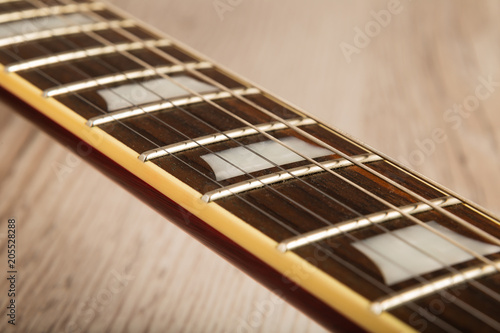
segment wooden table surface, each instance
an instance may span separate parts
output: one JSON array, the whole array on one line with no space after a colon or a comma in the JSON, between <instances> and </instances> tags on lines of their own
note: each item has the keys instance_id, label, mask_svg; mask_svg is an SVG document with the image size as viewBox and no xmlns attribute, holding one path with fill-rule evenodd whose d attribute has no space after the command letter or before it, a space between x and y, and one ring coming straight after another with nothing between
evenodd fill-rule
<instances>
[{"instance_id":1,"label":"wooden table surface","mask_svg":"<svg viewBox=\"0 0 500 333\"><path fill-rule=\"evenodd\" d=\"M500 137L500 23L498 16L500 5L497 1L386 1L278 0L272 1L186 0L114 0L112 2L287 100L468 198L498 215L500 211L499 153ZM8 325L5 315L7 280L0 280L0 332L319 332L324 330L284 302L270 305L271 293L188 236L15 113L7 106L0 106L0 277L7 271L6 246L7 219L14 216L17 221L18 275L17 326ZM381 26L374 23L376 16L385 20ZM382 16L381 9L392 14Z\"/></svg>"}]
</instances>

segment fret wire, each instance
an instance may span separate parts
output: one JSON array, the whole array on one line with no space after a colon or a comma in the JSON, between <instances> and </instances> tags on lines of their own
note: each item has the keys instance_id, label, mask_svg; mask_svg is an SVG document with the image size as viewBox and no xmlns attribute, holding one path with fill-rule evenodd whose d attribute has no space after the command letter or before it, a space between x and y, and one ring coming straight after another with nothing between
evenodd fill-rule
<instances>
[{"instance_id":1,"label":"fret wire","mask_svg":"<svg viewBox=\"0 0 500 333\"><path fill-rule=\"evenodd\" d=\"M179 86L181 86L180 84Z\"/></svg>"},{"instance_id":2,"label":"fret wire","mask_svg":"<svg viewBox=\"0 0 500 333\"><path fill-rule=\"evenodd\" d=\"M410 288L379 299L372 303L371 310L378 315L385 311L388 311L400 306L407 302L414 301L434 293L439 290L443 290L460 284L496 273L495 266L500 266L500 260L496 260L494 265L477 265L461 271L460 274L452 274L431 280L428 284Z\"/></svg>"},{"instance_id":3,"label":"fret wire","mask_svg":"<svg viewBox=\"0 0 500 333\"><path fill-rule=\"evenodd\" d=\"M184 65L163 66L155 67L155 71L149 69L141 70L135 70L104 76L94 79L84 80L74 83L63 85L53 88L48 89L43 92L44 97L53 97L76 92L87 89L126 81L135 79L148 77L156 75L156 71L163 74L168 74L185 71L186 68L201 69L212 68L211 64L207 62L202 62L198 63L188 63Z\"/></svg>"},{"instance_id":4,"label":"fret wire","mask_svg":"<svg viewBox=\"0 0 500 333\"><path fill-rule=\"evenodd\" d=\"M81 12L86 12L102 10L107 7L104 3L96 2L84 4L72 4L64 6L41 7L41 8L25 10L12 13L0 14L0 23L6 23L19 20L26 19L34 18L43 17L54 15L67 14Z\"/></svg>"},{"instance_id":5,"label":"fret wire","mask_svg":"<svg viewBox=\"0 0 500 333\"><path fill-rule=\"evenodd\" d=\"M191 72L193 72L192 70ZM196 72L195 74L197 74ZM198 76L199 76L199 75L198 74ZM245 100L246 100L246 99L245 98ZM452 218L453 218L453 217L452 216ZM476 254L476 256L477 256L477 255Z\"/></svg>"},{"instance_id":6,"label":"fret wire","mask_svg":"<svg viewBox=\"0 0 500 333\"><path fill-rule=\"evenodd\" d=\"M316 173L323 172L323 169L311 164L302 167L298 167L293 169L287 170L287 172L277 172L273 174L259 177L254 181L244 181L215 190L206 193L202 196L202 200L208 203L219 199L234 195L235 193L239 193L259 188L265 185L284 181L289 179L293 176L302 177L307 175L311 175ZM325 168L343 168L354 165L352 163L344 159L337 159L326 162L321 162ZM369 163L383 160L380 156L372 154L357 155L354 158L362 163Z\"/></svg>"},{"instance_id":7,"label":"fret wire","mask_svg":"<svg viewBox=\"0 0 500 333\"><path fill-rule=\"evenodd\" d=\"M124 28L133 26L134 24L132 20L115 20L115 21L92 23L86 24L67 27L63 27L46 30L32 32L24 34L0 39L0 47L10 46L31 41L49 38L56 36L62 36L79 33L87 31L98 31L120 27Z\"/></svg>"},{"instance_id":8,"label":"fret wire","mask_svg":"<svg viewBox=\"0 0 500 333\"><path fill-rule=\"evenodd\" d=\"M12 3L22 1L24 0L0 0L0 4Z\"/></svg>"},{"instance_id":9,"label":"fret wire","mask_svg":"<svg viewBox=\"0 0 500 333\"><path fill-rule=\"evenodd\" d=\"M243 96L235 95L232 96L255 108L277 120L285 124L290 128L321 146L347 159L357 166L365 170L417 199L429 205L438 211L472 231L500 246L500 240L465 221L453 214L448 212L440 207L432 204L432 202L389 178L362 164L354 160L346 154L293 125L289 124L283 119L271 112L261 107ZM349 183L392 209L397 210L404 216L465 251L487 264L491 264L491 260L471 250L451 239L439 231L429 226L425 223L402 211L397 207L354 183ZM258 131L263 135L314 164L320 167L322 167L320 163L302 154L294 149L289 147L278 139L262 131ZM191 70L187 70L192 74L208 82L222 90L230 92L230 90L202 73ZM254 126L214 103L205 99L205 102L232 116L236 119L240 120L248 126ZM179 61L162 50L155 48L151 48L151 50L168 60L175 63L179 63ZM195 95L202 98L198 93L166 77L173 83ZM115 29L131 39L138 39L134 35L123 29ZM333 171L328 169L323 168L327 172L343 180L348 181Z\"/></svg>"},{"instance_id":10,"label":"fret wire","mask_svg":"<svg viewBox=\"0 0 500 333\"><path fill-rule=\"evenodd\" d=\"M429 200L406 187L398 183L386 176L354 160L348 155L317 138L292 124L288 124L286 120L277 116L253 102L242 96L233 96L236 98L261 111L277 120L282 122L295 131L310 140L336 154L337 154L350 161L355 165L383 180L395 187L405 192L415 198L429 205L441 213L473 232L493 243L500 246L500 240L494 236L489 234L459 217L454 214L447 211L440 207L435 205ZM280 140L270 138L275 142L279 143L293 152L299 155L305 159L321 167L320 163L298 152L282 143ZM406 217L412 220L416 223L437 234L441 237L447 237L436 230L428 226L422 221L418 221L407 215L403 214ZM335 176L337 174L333 171L329 170L324 170ZM207 77L206 80L215 84L218 84L216 82ZM491 262L484 262L491 265ZM204 76L202 73L200 76Z\"/></svg>"},{"instance_id":11,"label":"fret wire","mask_svg":"<svg viewBox=\"0 0 500 333\"><path fill-rule=\"evenodd\" d=\"M392 210L388 210L377 213L371 214L361 218L353 219L340 223L330 227L326 227L312 231L302 235L291 238L281 242L278 246L278 250L285 252L291 250L316 242L339 235L345 231L350 232L370 226L372 224L382 223L402 217L402 216L399 212ZM432 210L432 207L424 203L418 203L401 207L401 210L414 215ZM446 197L432 200L433 203L441 207L446 207L461 204L461 201L453 197Z\"/></svg>"},{"instance_id":12,"label":"fret wire","mask_svg":"<svg viewBox=\"0 0 500 333\"><path fill-rule=\"evenodd\" d=\"M322 249L331 257L335 260L349 269L356 272L360 276L387 293L387 292L391 292L391 289L373 278L346 261L332 253L331 251L326 249ZM255 209L280 224L281 222L268 213L262 210L258 207L237 195L241 200L246 202ZM435 322L436 319L433 319L430 314L427 313L427 310L423 309L412 304L408 305L412 310L416 311L420 310L424 311L421 315L426 318ZM448 327L449 330L453 328L448 324L444 322L438 318L437 321L438 321L437 325L443 328ZM57 81L45 75L45 73L39 72L44 76L53 81L57 83ZM289 228L291 232L298 233L296 231L286 225L282 225L286 228ZM135 131L125 124L121 123L122 125L126 127L133 132ZM191 167L187 163L179 159L180 162L185 164L187 167ZM203 176L210 180L212 180L209 177L202 173L199 173ZM94 105L94 107L104 113L105 111ZM136 132L140 136L149 141L151 141L140 134ZM156 144L152 140L151 143ZM80 98L82 96L77 96Z\"/></svg>"},{"instance_id":13,"label":"fret wire","mask_svg":"<svg viewBox=\"0 0 500 333\"><path fill-rule=\"evenodd\" d=\"M489 234L452 213L447 211L440 207L435 205L429 200L406 187L398 183L386 176L352 159L351 157L301 129L291 124L287 124L287 121L249 100L243 96L234 95L234 97L285 124L292 129L321 146L345 158L350 161L355 165L383 180L423 202L431 206L432 208L460 224L466 228L491 242L500 246L500 240L494 236ZM443 234L433 228L428 226L423 222L408 215L403 212L403 215L411 220L457 246L488 264L492 264L490 260L480 255L449 239ZM269 136L269 138L321 168L320 163L296 151L277 139ZM224 89L224 87L202 73L190 71L193 74L204 79L220 88ZM158 54L162 53L169 58L168 54L158 49ZM327 169L326 171L335 176L335 172ZM394 205L393 209L398 209Z\"/></svg>"},{"instance_id":14,"label":"fret wire","mask_svg":"<svg viewBox=\"0 0 500 333\"><path fill-rule=\"evenodd\" d=\"M383 180L414 197L418 200L430 205L434 209L465 227L466 228L495 244L500 246L500 240L492 235L487 233L452 213L445 210L438 206L433 205L429 200L419 195L410 189L401 185L384 175L364 165L350 159L348 155L320 140L299 128L289 124L287 126L321 146L349 160L357 166ZM270 116L277 120L286 124L286 121L278 116L244 97L235 95L234 97ZM202 73L193 71L189 71L193 74L217 86L222 89L227 89ZM271 139L301 156L320 167L319 163L307 157L303 156L273 137ZM156 53L163 55L170 60L172 58L162 50L156 49ZM413 221L423 226L424 222L420 221ZM333 175L335 174L332 170L325 170ZM124 34L131 35L128 32L121 29ZM436 232L430 229L428 230Z\"/></svg>"},{"instance_id":15,"label":"fret wire","mask_svg":"<svg viewBox=\"0 0 500 333\"><path fill-rule=\"evenodd\" d=\"M189 89L186 89L187 88L179 84L174 82L176 84L182 88L183 88L189 91L193 94L195 95L199 95L196 93L195 93ZM422 225L423 223L425 228L426 227L435 233L439 235L439 233L440 232L437 232L431 228L429 227L422 222ZM465 248L464 250L470 253L471 252L476 257L477 257L482 260L477 254L474 254L474 251L471 251ZM293 151L294 150L289 148L291 147L286 147L289 149ZM454 244L456 245L460 247L460 244ZM443 235L440 235L442 237L447 238ZM278 140L274 140L279 142L281 142ZM419 222L421 222L417 220L417 224ZM195 71L191 71L189 72L193 72ZM285 145L284 145L285 147L287 146ZM300 152L299 155L301 155ZM450 241L450 239L447 240ZM217 83L216 86L218 85ZM121 30L123 30L122 28ZM176 60L175 58L174 60ZM196 72L195 74L197 74ZM404 187L403 189L405 189ZM411 220L411 217L410 218Z\"/></svg>"},{"instance_id":16,"label":"fret wire","mask_svg":"<svg viewBox=\"0 0 500 333\"><path fill-rule=\"evenodd\" d=\"M147 151L141 154L138 158L143 162L154 159L171 154L180 152L191 149L196 148L200 145L205 145L217 143L229 140L231 138L239 138L253 135L259 133L252 128L245 127L209 135L193 139ZM268 123L255 126L264 131L268 132L286 128L282 123L276 122L272 123ZM299 126L310 125L317 123L316 122L308 118L299 119L301 118L289 121Z\"/></svg>"},{"instance_id":17,"label":"fret wire","mask_svg":"<svg viewBox=\"0 0 500 333\"><path fill-rule=\"evenodd\" d=\"M207 100L216 100L230 97L232 95L224 91L211 93L202 94L203 98L197 96L193 97L192 96L188 97L178 98L165 101L159 103L155 103L128 108L128 109L111 112L104 115L94 117L88 120L86 124L90 127L101 125L120 119L126 119L131 117L138 116L148 113L157 112L178 106L186 106L192 104L199 103L206 99ZM259 93L259 89L251 88L245 89L234 89L234 94L255 94Z\"/></svg>"},{"instance_id":18,"label":"fret wire","mask_svg":"<svg viewBox=\"0 0 500 333\"><path fill-rule=\"evenodd\" d=\"M143 67L152 69L154 70L155 69L148 65L150 64L145 63L141 60L136 57L122 51L119 52L127 56L138 63L142 64ZM324 195L332 200L334 200L349 210L353 210L351 208L339 202L330 196L323 192L318 189L315 189ZM109 42L108 42L101 37L96 35L92 33L89 33L89 35L94 35L95 40L99 40L105 44L109 44ZM270 161L266 158L262 156L261 157L263 158L267 161L273 164L275 164ZM162 76L171 80L171 78L167 76L159 74ZM252 151L246 147L244 148ZM254 152L256 154L260 156L261 155ZM178 85L182 87L182 85L176 84ZM281 167L276 165L276 166L281 168ZM175 106L178 108L178 105ZM93 15L97 16L96 14ZM248 88L251 89L253 88Z\"/></svg>"},{"instance_id":19,"label":"fret wire","mask_svg":"<svg viewBox=\"0 0 500 333\"><path fill-rule=\"evenodd\" d=\"M46 57L42 57L27 61L13 64L5 67L6 71L11 73L45 66L53 64L58 64L69 61L109 54L127 51L142 49L149 47L158 47L167 46L171 43L166 40L149 40L149 41L115 44L101 47L97 47L76 51L68 52Z\"/></svg>"},{"instance_id":20,"label":"fret wire","mask_svg":"<svg viewBox=\"0 0 500 333\"><path fill-rule=\"evenodd\" d=\"M121 51L120 53L121 53L138 63L142 64L143 67L152 69L155 70L148 64L143 62L143 61L132 55ZM319 192L327 197L343 206L347 209L350 210L359 215L361 215L361 213L357 212L356 212L349 207L328 195L322 191L316 188L312 187L313 188ZM282 167L277 165L271 161L257 153L253 153L256 154L267 161L268 162L273 164L283 170L284 170ZM99 36L95 36L96 40L100 40L101 42L105 44L109 44L109 42ZM155 117L153 117L157 120L158 120L168 126L170 125L166 124L162 121ZM162 76L169 79L169 80L173 80L169 77L164 75L160 75ZM179 105L175 105L178 109L183 109L178 107L180 106ZM252 151L247 147L243 147L246 149L250 151ZM178 86L183 87L183 86L177 83ZM115 92L112 93L115 94L118 96L120 96ZM189 115L193 116L186 111L184 110ZM300 178L296 178L300 181L302 181ZM254 88L248 88L248 90L249 90ZM205 123L205 125L209 125L210 124ZM311 185L306 183L307 185L311 186ZM224 93L226 92L222 92L220 93ZM201 119L197 120L201 121ZM216 131L218 130L214 128ZM98 15L93 14L96 16ZM85 76L85 73L81 73L84 74ZM239 144L241 143L236 142ZM270 188L273 190L275 189ZM89 35L91 34L90 32Z\"/></svg>"}]
</instances>

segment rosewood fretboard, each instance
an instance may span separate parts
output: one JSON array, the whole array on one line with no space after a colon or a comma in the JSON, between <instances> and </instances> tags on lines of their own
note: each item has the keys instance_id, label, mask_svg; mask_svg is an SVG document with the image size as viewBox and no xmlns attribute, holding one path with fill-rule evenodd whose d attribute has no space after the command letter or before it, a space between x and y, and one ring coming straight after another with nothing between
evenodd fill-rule
<instances>
[{"instance_id":1,"label":"rosewood fretboard","mask_svg":"<svg viewBox=\"0 0 500 333\"><path fill-rule=\"evenodd\" d=\"M365 328L375 330L472 331L480 327L485 331L500 330L499 222L463 199L414 175L382 155L371 150L188 50L169 38L163 37L106 5L96 1L0 1L0 63L6 68L0 79L3 86L41 111L44 115L201 219L284 276L282 289L302 288L328 306L342 313Z\"/></svg>"}]
</instances>

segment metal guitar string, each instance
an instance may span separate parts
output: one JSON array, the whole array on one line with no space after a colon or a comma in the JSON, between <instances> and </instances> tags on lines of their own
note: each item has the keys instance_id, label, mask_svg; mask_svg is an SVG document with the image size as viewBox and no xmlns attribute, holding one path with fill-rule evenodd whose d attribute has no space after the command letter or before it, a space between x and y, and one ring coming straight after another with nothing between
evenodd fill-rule
<instances>
[{"instance_id":1,"label":"metal guitar string","mask_svg":"<svg viewBox=\"0 0 500 333\"><path fill-rule=\"evenodd\" d=\"M169 77L160 73L156 73L161 77L167 79L178 86L188 91L193 95L203 99L207 103L215 107L257 131L268 138L316 165L327 172L335 176L336 174L331 170L327 169L316 161L308 157L293 149L269 134L257 128L250 123L233 114L227 110L188 88L176 82ZM222 90L226 91L238 99L279 121L303 136L315 142L319 140L305 131L299 130L288 122L256 104L243 97L234 94L223 85L201 73L188 68L186 71L217 87ZM377 173L373 170L354 160L349 156L334 148L322 143L321 145L333 152L345 158L345 159L382 179L392 185L402 190L439 211L445 211L445 215L459 222L453 215L426 199L420 196L403 186L384 176ZM479 232L484 237L497 244L500 245L500 240L471 225L467 222L463 221L468 229ZM167 53L155 47L146 47L150 50L170 61L176 63L181 64L181 62ZM119 31L122 35L134 40L140 41L140 39L124 29L118 28L112 30ZM435 233L446 239L444 235L431 228L424 223L415 219L414 222ZM471 253L469 249L465 248L449 239L447 239L450 242L477 257L481 257L477 254ZM411 219L412 218L403 213L403 215ZM154 71L154 68L146 64L149 67ZM494 265L491 261L486 263ZM365 193L371 195L370 191ZM400 212L397 208L392 208ZM95 15L93 12L89 15ZM492 241L490 238L496 239Z\"/></svg>"},{"instance_id":2,"label":"metal guitar string","mask_svg":"<svg viewBox=\"0 0 500 333\"><path fill-rule=\"evenodd\" d=\"M159 73L159 76L163 77L170 80L171 81L175 84L191 92L192 94L197 95L201 97L200 95L181 85L174 81L169 77L165 75L161 75L164 73ZM448 241L450 241L460 248L470 253L474 256L479 258L483 257L475 253L457 243L448 239ZM208 103L217 107L231 116L238 119L241 122L245 123L245 121L240 118L235 117L235 115L225 110L224 110L219 106L210 101L207 101ZM120 28L117 29L112 29L115 30L119 30L123 32L122 35L132 35L131 39L138 38ZM143 62L139 59L132 59L137 57L135 57L126 55L126 51L122 53L134 61L139 62ZM265 132L259 130L261 133L271 138L272 139L276 140L276 139ZM155 69L153 68L147 64L141 64L145 67L150 67L151 71ZM300 153L291 149L285 145L284 146L286 147L292 151L293 151L299 155L301 155ZM222 87L218 87L222 90L227 90L227 88L223 86ZM401 212L398 207L393 206L393 209L397 210ZM256 128L251 124L249 123L246 124L250 127ZM218 82L217 83L216 81L212 84L221 86ZM177 60L174 58L169 60L174 62ZM496 265L492 262L488 263L491 265ZM435 232L435 231L431 229L425 225L428 229ZM97 16L97 15L93 13L89 14L92 15ZM366 192L369 194L373 196L370 192ZM159 52L164 53L163 51L159 50ZM366 191L364 190L366 189L362 188L360 189ZM325 168L321 166L324 170ZM435 206L434 204L430 206ZM374 196L374 198L378 198L376 197ZM165 55L169 56L168 54ZM189 68L188 71L190 71ZM391 206L390 203L389 206ZM314 162L316 161L311 161Z\"/></svg>"},{"instance_id":3,"label":"metal guitar string","mask_svg":"<svg viewBox=\"0 0 500 333\"><path fill-rule=\"evenodd\" d=\"M498 264L474 252L451 239L410 215L403 212L398 208L387 203L388 206L397 211L411 220L465 251L498 270ZM224 86L200 73L190 69L186 71L209 82L220 89L227 91L237 98L251 105L255 108L260 110L266 114L271 116L298 132L305 133L317 143L318 139L302 130L298 131L296 126L291 125L287 122L245 98L234 94ZM396 187L413 196L417 195L405 187L400 185L388 178L375 172L371 169L354 160L350 157L337 150L334 151L354 164L360 166L371 173L376 175ZM265 136L287 148L291 151L301 156L331 174L340 178L337 173L325 168L316 161L304 156L299 152L289 147L269 134L257 129L256 130ZM445 213L445 215L459 222L461 219L457 220L453 214L449 213L442 208L422 197L417 197L436 210ZM491 235L487 234L478 228L462 220L461 224L477 233L479 232L484 237L495 243L492 239ZM228 113L223 108L209 100L175 82L166 76L161 76L168 79L179 86L204 99L207 103L216 107L222 111ZM156 48L149 48L156 53L163 56L170 61L180 63L175 59L168 54ZM122 35L126 35L133 40L138 38L130 33L119 28L113 30L120 30ZM379 198L375 196L361 187L355 186L361 190L382 202ZM246 122L233 114L229 113L230 115L244 123ZM247 123L248 126L255 128L252 124ZM332 153L334 148L328 147ZM322 145L326 147L324 143Z\"/></svg>"},{"instance_id":4,"label":"metal guitar string","mask_svg":"<svg viewBox=\"0 0 500 333\"><path fill-rule=\"evenodd\" d=\"M484 238L495 244L500 246L500 240L492 235L487 233L452 213L451 213L436 205L432 202L402 185L357 161L354 160L349 156L337 149L327 144L301 129L262 107L242 96L234 94L224 86L202 73L188 68L188 72L217 87L229 93L235 98L257 109L287 126L308 139L329 150L333 153L338 154L355 165L370 173L419 200L427 204L444 215ZM333 171L325 168L316 161L306 156L288 146L279 140L259 130L258 131L263 135L283 146L333 175L336 175ZM154 47L148 47L148 49L170 61L180 63L179 61L162 50ZM113 30L118 31L132 39L140 40L135 36L122 28L114 28ZM425 223L413 220L416 223L440 236L445 239L445 236L433 229L427 226ZM223 108L205 99L206 102L220 109L221 111L226 112ZM490 265L498 266L491 262L486 262ZM195 95L200 95L187 89ZM468 249L462 248L466 251L470 253ZM461 247L457 244L453 244L459 247ZM234 114L233 117L237 118ZM404 215L409 218L405 213Z\"/></svg>"},{"instance_id":5,"label":"metal guitar string","mask_svg":"<svg viewBox=\"0 0 500 333\"><path fill-rule=\"evenodd\" d=\"M315 244L313 245L323 251L327 254L333 259L344 265L346 268L350 269L358 275L387 293L391 293L391 290L383 284L359 269L353 266L349 263L327 250L322 249ZM452 332L456 332L458 331L450 326L448 327L446 323L440 323L440 319L438 318L438 324L443 328L447 327L447 331ZM428 313L426 316L425 309L419 308L421 309L412 309L418 312L423 312L423 316L430 320L434 320ZM278 224L282 222L277 220L273 216L264 211L260 211L265 215ZM56 84L59 83L42 72L39 73ZM97 106L88 101L89 105L94 106L96 110L106 113L107 112L101 109ZM124 124L119 120L116 122L131 130L129 131L135 132L129 126ZM247 203L259 212L260 208L250 203ZM179 159L180 162L186 165L186 167L191 168L187 163ZM154 144L152 141L144 137L139 133L136 134L140 136ZM201 175L207 178L207 179L212 180L207 176L203 174ZM285 228L291 229L287 226L283 225L284 229ZM82 97L78 96L78 98L83 99ZM239 194L235 196L240 197ZM174 157L177 159L179 157ZM411 309L413 307L410 305ZM243 200L245 199L239 198Z\"/></svg>"}]
</instances>

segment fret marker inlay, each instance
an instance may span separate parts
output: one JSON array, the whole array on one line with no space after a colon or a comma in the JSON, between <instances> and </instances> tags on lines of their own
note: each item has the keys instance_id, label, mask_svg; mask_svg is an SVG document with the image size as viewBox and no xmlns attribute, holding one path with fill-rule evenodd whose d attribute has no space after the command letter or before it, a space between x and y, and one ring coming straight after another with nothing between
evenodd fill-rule
<instances>
[{"instance_id":1,"label":"fret marker inlay","mask_svg":"<svg viewBox=\"0 0 500 333\"><path fill-rule=\"evenodd\" d=\"M207 162L215 174L218 181L238 176L244 174L271 168L277 165L283 165L304 160L304 158L291 150L300 151L305 157L314 158L332 155L332 151L313 145L295 137L286 137L279 140L285 145L271 140L255 143L218 152L201 156L201 158Z\"/></svg>"},{"instance_id":2,"label":"fret marker inlay","mask_svg":"<svg viewBox=\"0 0 500 333\"><path fill-rule=\"evenodd\" d=\"M144 104L156 102L190 95L188 91L166 78L159 78L137 83L126 84L116 87L108 89L98 90L99 95L104 98L107 104L107 110L109 112ZM213 86L186 75L179 75L171 78L176 82L198 93L204 93L216 91L218 89Z\"/></svg>"},{"instance_id":3,"label":"fret marker inlay","mask_svg":"<svg viewBox=\"0 0 500 333\"><path fill-rule=\"evenodd\" d=\"M72 26L73 25L83 25L91 23L96 23L90 17L79 13L75 13L62 16L49 16L43 20L37 19L27 19L6 23L0 24L0 38L10 37L27 34L44 30L48 30Z\"/></svg>"},{"instance_id":4,"label":"fret marker inlay","mask_svg":"<svg viewBox=\"0 0 500 333\"><path fill-rule=\"evenodd\" d=\"M236 194L255 189L268 185L284 181L296 177L301 177L318 173L323 172L327 169L337 169L351 166L354 164L346 159L342 158L326 162L321 162L322 167L312 164L284 171L278 172L274 174L258 177L255 179L238 183L206 193L202 196L202 200L208 203L209 202L231 196ZM352 158L360 163L368 163L383 160L380 156L373 154L364 154L366 155L353 156Z\"/></svg>"},{"instance_id":5,"label":"fret marker inlay","mask_svg":"<svg viewBox=\"0 0 500 333\"><path fill-rule=\"evenodd\" d=\"M190 96L157 103L143 105L98 116L92 118L87 121L87 126L91 127L100 125L119 120L142 115L146 113L151 113L171 109L177 106L180 107L202 102L205 100L214 100L226 98L236 95L247 95L260 93L260 90L253 88L245 88L243 89L234 89L229 92L227 91L218 91L213 93L203 94L200 96Z\"/></svg>"},{"instance_id":6,"label":"fret marker inlay","mask_svg":"<svg viewBox=\"0 0 500 333\"><path fill-rule=\"evenodd\" d=\"M104 3L96 2L91 3L83 4L73 4L58 6L38 8L15 12L11 13L1 14L0 17L0 23L4 23L27 19L30 19L44 17L49 17L49 16L83 12L103 10L106 7Z\"/></svg>"},{"instance_id":7,"label":"fret marker inlay","mask_svg":"<svg viewBox=\"0 0 500 333\"><path fill-rule=\"evenodd\" d=\"M439 270L474 258L471 254L465 251L431 231L419 225L415 225L373 237L351 244L357 249L362 252L374 262L382 273L387 285L392 285L423 274ZM500 252L500 247L472 239L455 232L431 220L427 225L440 232L469 249L483 256Z\"/></svg>"},{"instance_id":8,"label":"fret marker inlay","mask_svg":"<svg viewBox=\"0 0 500 333\"><path fill-rule=\"evenodd\" d=\"M0 47L11 46L11 45L55 37L87 32L130 27L135 25L132 20L121 20L102 22L94 22L87 17L81 14L70 14L63 17L49 17L45 19L43 24L39 24L39 20L34 19L18 21L11 23L0 24Z\"/></svg>"}]
</instances>

